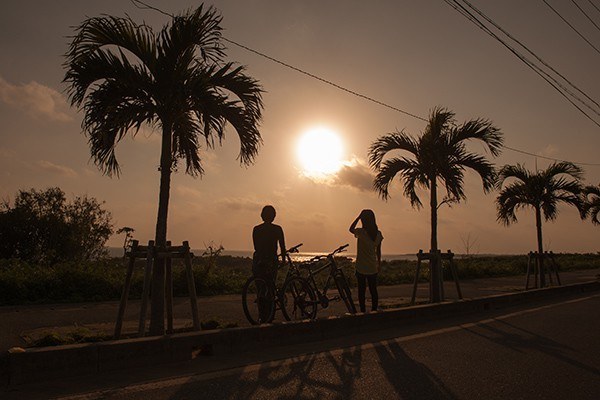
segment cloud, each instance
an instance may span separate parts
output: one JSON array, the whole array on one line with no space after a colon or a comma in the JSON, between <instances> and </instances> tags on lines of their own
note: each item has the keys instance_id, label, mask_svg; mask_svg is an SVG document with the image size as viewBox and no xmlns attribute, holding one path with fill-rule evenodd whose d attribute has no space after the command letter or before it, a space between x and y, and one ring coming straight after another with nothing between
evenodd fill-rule
<instances>
[{"instance_id":1,"label":"cloud","mask_svg":"<svg viewBox=\"0 0 600 400\"><path fill-rule=\"evenodd\" d=\"M41 160L37 162L37 166L51 173L63 176L70 178L74 178L78 176L77 172L70 168L65 166L59 165L45 160Z\"/></svg>"},{"instance_id":2,"label":"cloud","mask_svg":"<svg viewBox=\"0 0 600 400\"><path fill-rule=\"evenodd\" d=\"M360 191L369 192L373 190L373 182L374 176L367 165L355 157L352 161L345 163L342 167L336 174L333 181L335 185L348 186L354 188Z\"/></svg>"},{"instance_id":3,"label":"cloud","mask_svg":"<svg viewBox=\"0 0 600 400\"><path fill-rule=\"evenodd\" d=\"M23 111L30 115L37 117L44 117L52 120L64 122L71 121L72 117L67 114L69 106L65 97L60 93L53 89L33 81L27 84L17 85L12 84L0 77L0 101L1 101Z\"/></svg>"},{"instance_id":4,"label":"cloud","mask_svg":"<svg viewBox=\"0 0 600 400\"><path fill-rule=\"evenodd\" d=\"M191 187L181 185L177 185L175 188L176 193L180 196L189 200L199 200L203 198L203 192L199 190L191 188Z\"/></svg>"},{"instance_id":5,"label":"cloud","mask_svg":"<svg viewBox=\"0 0 600 400\"><path fill-rule=\"evenodd\" d=\"M540 155L548 157L555 157L558 153L559 152L559 148L553 144L549 144L543 148L539 153Z\"/></svg>"},{"instance_id":6,"label":"cloud","mask_svg":"<svg viewBox=\"0 0 600 400\"><path fill-rule=\"evenodd\" d=\"M228 210L239 211L251 211L259 213L264 205L255 200L246 198L225 198L220 201L219 206Z\"/></svg>"}]
</instances>

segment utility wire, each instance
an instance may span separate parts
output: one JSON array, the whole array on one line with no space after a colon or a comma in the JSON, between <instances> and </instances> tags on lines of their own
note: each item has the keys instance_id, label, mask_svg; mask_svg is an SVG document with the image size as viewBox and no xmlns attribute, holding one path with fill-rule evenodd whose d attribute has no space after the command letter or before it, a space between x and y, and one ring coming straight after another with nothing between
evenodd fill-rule
<instances>
[{"instance_id":1,"label":"utility wire","mask_svg":"<svg viewBox=\"0 0 600 400\"><path fill-rule=\"evenodd\" d=\"M600 123L593 118L573 100L576 100L595 114L600 116L600 111L581 98L550 74L525 56L507 42L501 38L473 14L467 7L467 6L485 19L504 33L510 38L522 46L544 65L554 72L577 91L581 93L595 104L598 105L598 103L530 50L498 25L469 2L464 0L466 6L455 0L443 0L449 5L466 18L472 22L480 29L498 41L503 45L525 64L549 84L562 96L598 127L600 127Z\"/></svg>"},{"instance_id":2,"label":"utility wire","mask_svg":"<svg viewBox=\"0 0 600 400\"><path fill-rule=\"evenodd\" d=\"M590 46L598 53L600 54L600 50L595 46L581 33L567 20L553 7L545 0L542 0L553 12L575 32Z\"/></svg>"},{"instance_id":3,"label":"utility wire","mask_svg":"<svg viewBox=\"0 0 600 400\"><path fill-rule=\"evenodd\" d=\"M282 61L232 40L222 37L223 40L264 58L309 77L334 87L345 92L401 113L422 121L427 122L426 118L420 116L398 108L368 96L364 95L323 78ZM587 166L600 166L600 164L576 162L558 159L539 155L529 152L504 145L503 147L509 150L519 153L531 156L558 162L571 162L575 164ZM153 10L165 15L173 18L174 16L155 7L151 6L140 0L130 0L137 8ZM599 127L600 125L596 123Z\"/></svg>"},{"instance_id":4,"label":"utility wire","mask_svg":"<svg viewBox=\"0 0 600 400\"><path fill-rule=\"evenodd\" d=\"M464 0L465 3L474 11L497 29L524 49L543 65L557 75L573 88L597 106L600 107L598 103L585 92L578 87L534 52L527 46L499 25L492 19L485 14L468 1ZM483 26L486 33L490 34L495 38L507 46L508 46L475 17L470 14L475 20L476 24ZM543 73L550 77L551 76L540 68ZM458 1L453 1L453 3L460 5Z\"/></svg>"},{"instance_id":5,"label":"utility wire","mask_svg":"<svg viewBox=\"0 0 600 400\"><path fill-rule=\"evenodd\" d=\"M600 8L593 3L592 0L588 0L589 3L599 12L600 12Z\"/></svg>"},{"instance_id":6,"label":"utility wire","mask_svg":"<svg viewBox=\"0 0 600 400\"><path fill-rule=\"evenodd\" d=\"M596 28L596 29L600 31L600 26L598 26L588 14L575 0L571 0L571 1L579 10Z\"/></svg>"},{"instance_id":7,"label":"utility wire","mask_svg":"<svg viewBox=\"0 0 600 400\"><path fill-rule=\"evenodd\" d=\"M331 81L320 77L311 73L274 58L229 39L222 37L223 40L258 55L276 63L312 78L334 87L338 89L361 98L385 107L412 117L423 121L427 122L427 119L390 105L342 86Z\"/></svg>"}]
</instances>

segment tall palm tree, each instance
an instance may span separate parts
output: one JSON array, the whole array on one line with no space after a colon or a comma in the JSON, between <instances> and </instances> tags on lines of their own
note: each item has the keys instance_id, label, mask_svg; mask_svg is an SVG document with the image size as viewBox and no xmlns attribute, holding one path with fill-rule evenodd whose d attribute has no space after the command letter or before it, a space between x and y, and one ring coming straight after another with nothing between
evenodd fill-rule
<instances>
[{"instance_id":1,"label":"tall palm tree","mask_svg":"<svg viewBox=\"0 0 600 400\"><path fill-rule=\"evenodd\" d=\"M444 108L437 107L431 111L426 128L419 138L414 139L403 131L397 131L378 138L369 148L369 163L376 172L374 188L385 201L389 198L389 188L395 176L399 175L404 187L404 195L409 198L413 208L420 208L422 203L417 193L417 187L430 191L431 232L431 253L436 255L438 250L437 231L437 216L439 205L450 201L458 202L466 198L464 190L464 171L468 168L479 174L483 182L483 188L486 193L494 187L495 173L493 165L483 156L470 152L465 144L473 140L482 142L494 157L500 154L503 142L502 133L487 119L474 119L457 126L454 119L455 114ZM439 275L442 269L438 259L431 264L433 288L432 293L432 301L440 301ZM438 184L443 184L447 194L445 199L438 201ZM407 155L384 159L388 153L397 151L408 153Z\"/></svg>"},{"instance_id":2,"label":"tall palm tree","mask_svg":"<svg viewBox=\"0 0 600 400\"><path fill-rule=\"evenodd\" d=\"M520 164L514 165L506 165L498 172L498 186L501 190L496 200L497 208L497 219L507 226L517 221L516 211L523 208L533 208L535 216L540 267L540 286L545 287L545 279L543 261L542 214L546 221L557 219L558 211L558 203L564 203L575 206L580 209L581 201L579 195L581 191L581 185L579 181L582 177L583 173L580 167L570 162L557 162L552 164L546 169L531 173ZM509 178L511 182L503 186Z\"/></svg>"},{"instance_id":3,"label":"tall palm tree","mask_svg":"<svg viewBox=\"0 0 600 400\"><path fill-rule=\"evenodd\" d=\"M202 6L173 17L161 30L156 32L146 24L139 24L130 19L111 16L88 18L76 29L66 56L66 81L71 104L86 112L81 126L88 137L92 157L97 166L108 176L119 175L120 170L115 151L116 144L129 132L136 134L142 125L147 124L161 129L160 188L155 240L158 247L166 245L167 223L171 174L180 158L185 160L186 172L193 176L201 175L203 170L199 151L203 140L208 149L224 138L226 123L232 124L240 139L239 161L245 165L252 164L262 140L258 128L262 112L262 90L257 81L246 75L243 67L224 61L225 52L221 42L221 15L212 7L206 8ZM152 314L150 328L151 334L162 334L164 330L164 263L159 263L154 270L152 288Z\"/></svg>"},{"instance_id":4,"label":"tall palm tree","mask_svg":"<svg viewBox=\"0 0 600 400\"><path fill-rule=\"evenodd\" d=\"M589 185L584 188L582 194L582 217L586 217L589 215L593 224L600 225L600 220L598 219L598 215L600 212L600 185L598 186Z\"/></svg>"}]
</instances>

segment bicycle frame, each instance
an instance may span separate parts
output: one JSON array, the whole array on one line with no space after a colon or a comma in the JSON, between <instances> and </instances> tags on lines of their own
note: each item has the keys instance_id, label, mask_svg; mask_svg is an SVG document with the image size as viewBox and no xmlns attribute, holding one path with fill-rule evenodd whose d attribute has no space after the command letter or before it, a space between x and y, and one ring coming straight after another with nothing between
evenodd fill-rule
<instances>
[{"instance_id":1,"label":"bicycle frame","mask_svg":"<svg viewBox=\"0 0 600 400\"><path fill-rule=\"evenodd\" d=\"M337 274L344 274L340 270L334 258L336 254L343 251L349 245L344 245L329 254L325 256L317 256L310 260L308 265L306 268L308 271L308 279L311 286L318 298L322 308L328 307L329 301L335 301L340 299L340 294L332 297L327 297L327 293L330 287L330 283L334 280ZM315 280L315 276L329 268L329 274L321 290ZM311 267L311 263L317 263L323 259L328 260L321 266L314 270Z\"/></svg>"}]
</instances>

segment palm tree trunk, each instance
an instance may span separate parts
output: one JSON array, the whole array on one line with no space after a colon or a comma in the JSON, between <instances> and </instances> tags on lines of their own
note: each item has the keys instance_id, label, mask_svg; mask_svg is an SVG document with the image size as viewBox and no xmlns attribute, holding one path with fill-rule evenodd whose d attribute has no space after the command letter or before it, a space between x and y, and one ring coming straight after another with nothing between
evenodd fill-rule
<instances>
[{"instance_id":1,"label":"palm tree trunk","mask_svg":"<svg viewBox=\"0 0 600 400\"><path fill-rule=\"evenodd\" d=\"M435 176L434 178L430 179L430 185L431 193L430 197L431 217L431 231L430 266L431 294L430 294L432 302L440 302L441 298L440 281L441 265L441 261L438 256L437 227L437 184Z\"/></svg>"},{"instance_id":2,"label":"palm tree trunk","mask_svg":"<svg viewBox=\"0 0 600 400\"><path fill-rule=\"evenodd\" d=\"M540 287L545 287L545 273L543 259L544 255L543 250L542 227L541 210L539 206L535 208L536 214L536 224L538 247L539 259Z\"/></svg>"},{"instance_id":3,"label":"palm tree trunk","mask_svg":"<svg viewBox=\"0 0 600 400\"><path fill-rule=\"evenodd\" d=\"M171 125L163 123L163 127L160 168L160 189L155 241L156 245L159 249L166 245L167 231L167 223L170 187L172 159L171 152L172 141L171 136ZM165 331L165 259L155 259L152 275L151 300L151 308L150 335L163 335Z\"/></svg>"}]
</instances>

